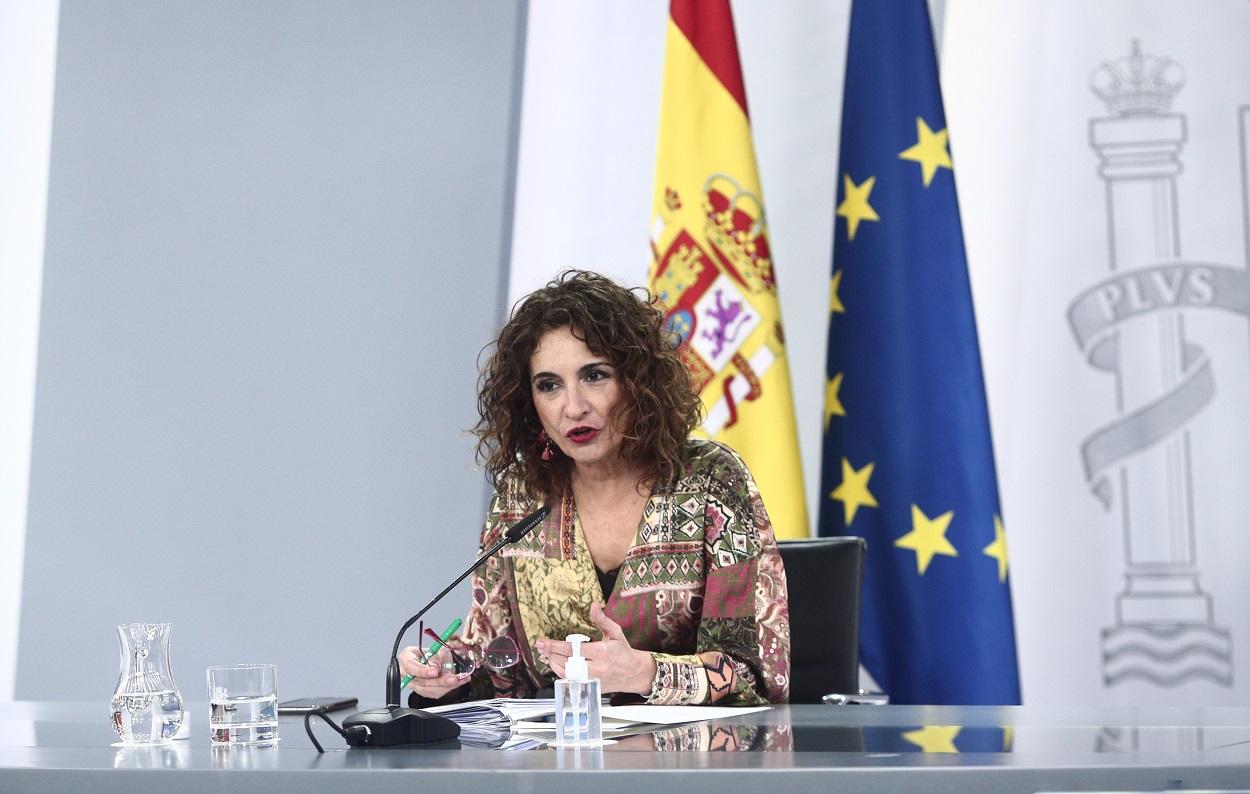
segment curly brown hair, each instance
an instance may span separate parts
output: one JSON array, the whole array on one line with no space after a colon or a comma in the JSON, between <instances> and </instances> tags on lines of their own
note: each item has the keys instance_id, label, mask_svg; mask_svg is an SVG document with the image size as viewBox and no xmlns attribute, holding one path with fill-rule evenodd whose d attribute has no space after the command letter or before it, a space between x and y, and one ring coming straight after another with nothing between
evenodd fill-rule
<instances>
[{"instance_id":1,"label":"curly brown hair","mask_svg":"<svg viewBox=\"0 0 1250 794\"><path fill-rule=\"evenodd\" d=\"M702 406L664 326L664 315L646 289L639 295L601 275L588 271L566 270L542 288L520 300L498 336L479 380L478 407L480 419L472 431L478 437L477 455L496 491L502 492L508 480L515 476L531 499L546 499L562 495L571 482L571 461L559 453L550 460L542 460L541 426L532 398L529 364L540 338L548 331L566 327L594 353L611 363L620 378L622 398L610 418L622 439L619 454L623 461L642 473L638 484L655 487L677 475L682 448L690 432L701 422Z\"/></svg>"}]
</instances>

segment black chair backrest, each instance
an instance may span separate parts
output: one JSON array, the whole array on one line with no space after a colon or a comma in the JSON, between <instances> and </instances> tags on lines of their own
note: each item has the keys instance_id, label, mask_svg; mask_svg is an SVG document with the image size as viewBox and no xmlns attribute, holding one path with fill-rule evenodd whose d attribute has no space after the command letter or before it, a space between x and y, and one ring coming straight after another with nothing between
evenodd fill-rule
<instances>
[{"instance_id":1,"label":"black chair backrest","mask_svg":"<svg viewBox=\"0 0 1250 794\"><path fill-rule=\"evenodd\" d=\"M786 573L790 615L791 649L791 682L790 703L819 703L822 695L833 693L852 694L858 690L858 650L861 585L866 542L863 538L847 536L780 542L779 547Z\"/></svg>"}]
</instances>

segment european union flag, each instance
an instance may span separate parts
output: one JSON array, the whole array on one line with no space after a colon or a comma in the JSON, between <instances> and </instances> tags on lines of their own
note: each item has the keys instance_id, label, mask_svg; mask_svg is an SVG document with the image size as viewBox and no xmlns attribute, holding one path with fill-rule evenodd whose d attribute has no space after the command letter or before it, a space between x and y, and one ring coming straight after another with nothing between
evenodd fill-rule
<instances>
[{"instance_id":1,"label":"european union flag","mask_svg":"<svg viewBox=\"0 0 1250 794\"><path fill-rule=\"evenodd\" d=\"M855 0L852 7L844 96L831 294L820 534L856 534L868 539L861 635L861 661L895 703L1012 704L1020 700L1004 531L1001 519L976 331L932 33L925 0Z\"/></svg>"}]
</instances>

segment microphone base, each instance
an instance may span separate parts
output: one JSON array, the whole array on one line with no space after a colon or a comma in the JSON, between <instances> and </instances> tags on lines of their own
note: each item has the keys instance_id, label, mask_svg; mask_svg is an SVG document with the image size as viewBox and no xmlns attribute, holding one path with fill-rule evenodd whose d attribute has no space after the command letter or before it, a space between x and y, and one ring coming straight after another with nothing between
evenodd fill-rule
<instances>
[{"instance_id":1,"label":"microphone base","mask_svg":"<svg viewBox=\"0 0 1250 794\"><path fill-rule=\"evenodd\" d=\"M420 710L394 706L388 706L354 713L342 721L342 727L349 735L348 743L354 747L389 747L437 742L458 738L461 726L447 718ZM361 725L365 730L350 730Z\"/></svg>"}]
</instances>

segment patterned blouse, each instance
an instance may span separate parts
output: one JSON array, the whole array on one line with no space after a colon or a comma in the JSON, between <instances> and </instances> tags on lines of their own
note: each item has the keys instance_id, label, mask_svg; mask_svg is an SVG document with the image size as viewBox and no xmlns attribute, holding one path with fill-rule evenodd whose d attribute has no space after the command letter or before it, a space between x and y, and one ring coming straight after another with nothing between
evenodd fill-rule
<instances>
[{"instance_id":1,"label":"patterned blouse","mask_svg":"<svg viewBox=\"0 0 1250 794\"><path fill-rule=\"evenodd\" d=\"M642 518L611 593L602 592L570 493L536 530L483 565L472 578L472 604L461 640L471 646L482 647L499 634L511 635L520 650L520 663L500 673L481 668L474 673L466 697L529 696L553 683L552 670L538 658L536 643L539 638L561 639L572 633L600 636L588 617L593 601L605 601L606 614L620 624L632 648L650 650L656 662L656 676L646 702L661 704L753 704L787 701L789 689L789 623L785 573L766 511L750 472L736 452L717 442L690 440L683 451L683 470L672 489L654 493L645 505ZM480 545L488 547L510 526L539 506L514 487L492 499Z\"/></svg>"}]
</instances>

